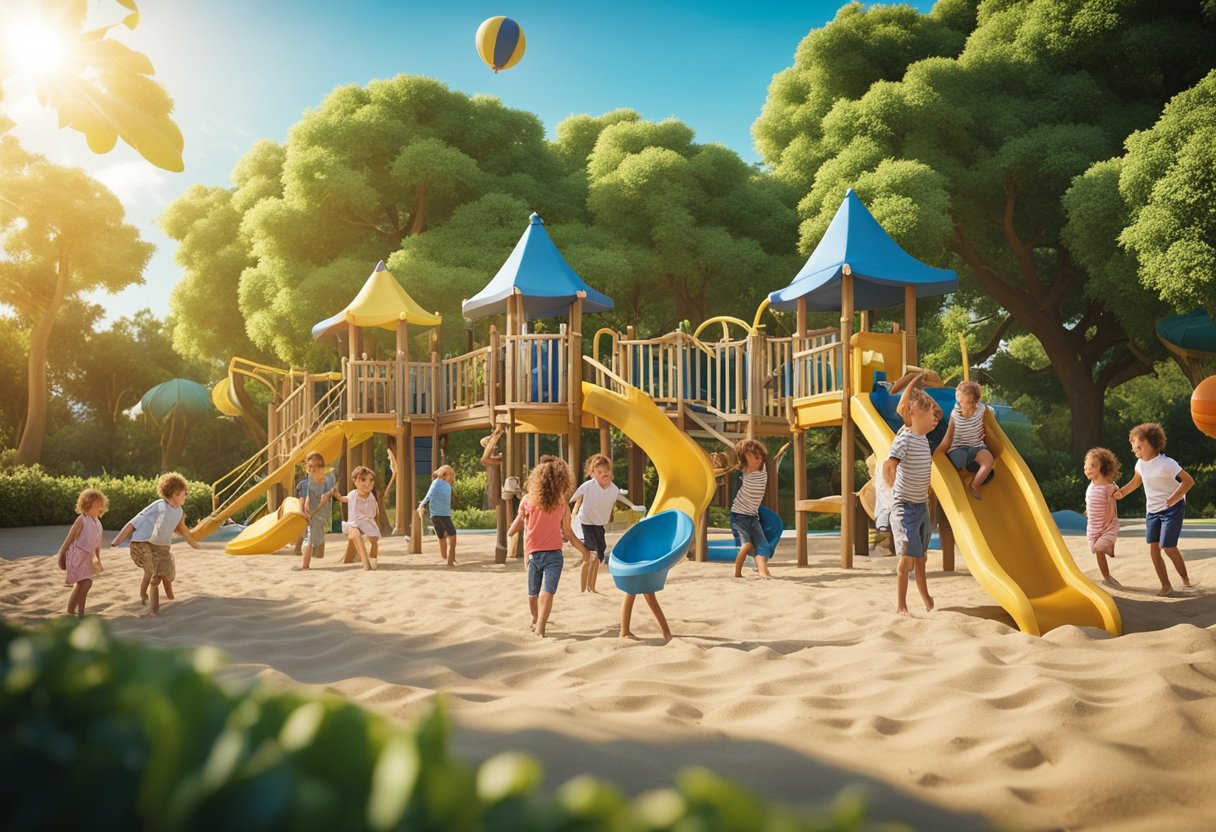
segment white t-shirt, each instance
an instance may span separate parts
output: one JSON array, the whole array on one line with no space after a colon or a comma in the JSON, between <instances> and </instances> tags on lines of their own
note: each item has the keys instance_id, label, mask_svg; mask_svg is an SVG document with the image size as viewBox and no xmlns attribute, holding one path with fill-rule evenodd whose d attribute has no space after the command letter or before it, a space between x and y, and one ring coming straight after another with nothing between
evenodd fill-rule
<instances>
[{"instance_id":1,"label":"white t-shirt","mask_svg":"<svg viewBox=\"0 0 1216 832\"><path fill-rule=\"evenodd\" d=\"M606 526L611 520L612 511L620 492L619 488L612 482L607 488L600 487L599 483L592 478L583 482L574 492L573 501L582 496L582 501L575 519L580 524Z\"/></svg>"},{"instance_id":2,"label":"white t-shirt","mask_svg":"<svg viewBox=\"0 0 1216 832\"><path fill-rule=\"evenodd\" d=\"M170 505L162 498L149 505L133 518L130 522L133 527L131 542L149 542L160 545L170 546L175 529L183 518L183 508Z\"/></svg>"},{"instance_id":3,"label":"white t-shirt","mask_svg":"<svg viewBox=\"0 0 1216 832\"><path fill-rule=\"evenodd\" d=\"M1146 498L1146 511L1150 513L1161 512L1167 510L1167 500L1178 487L1177 474L1183 469L1176 461L1162 453L1148 460L1137 460L1134 471L1141 476Z\"/></svg>"}]
</instances>

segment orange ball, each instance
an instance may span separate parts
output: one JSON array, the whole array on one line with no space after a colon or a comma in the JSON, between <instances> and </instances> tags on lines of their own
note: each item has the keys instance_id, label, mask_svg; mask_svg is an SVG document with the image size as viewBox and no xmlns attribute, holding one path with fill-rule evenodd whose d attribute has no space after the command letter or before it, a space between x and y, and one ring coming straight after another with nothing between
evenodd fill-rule
<instances>
[{"instance_id":1,"label":"orange ball","mask_svg":"<svg viewBox=\"0 0 1216 832\"><path fill-rule=\"evenodd\" d=\"M1191 410L1192 418L1198 430L1210 437L1216 438L1216 374L1203 380L1194 390L1191 397Z\"/></svg>"}]
</instances>

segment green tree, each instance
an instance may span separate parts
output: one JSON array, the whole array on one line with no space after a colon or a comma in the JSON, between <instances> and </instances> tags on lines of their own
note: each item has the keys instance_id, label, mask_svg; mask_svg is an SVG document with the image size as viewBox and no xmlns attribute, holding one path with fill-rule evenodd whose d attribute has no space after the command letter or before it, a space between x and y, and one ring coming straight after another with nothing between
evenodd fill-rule
<instances>
[{"instance_id":1,"label":"green tree","mask_svg":"<svg viewBox=\"0 0 1216 832\"><path fill-rule=\"evenodd\" d=\"M754 307L766 292L784 283L798 266L791 246L795 225L792 192L778 181L751 168L732 151L720 145L696 145L693 130L675 118L656 123L623 119L603 127L588 159L588 210L597 229L619 238L626 246L599 245L598 250L635 269L632 275L635 292L625 291L626 297L644 298L647 306L666 314L662 326L671 326L683 318L698 322L721 310Z\"/></svg>"},{"instance_id":2,"label":"green tree","mask_svg":"<svg viewBox=\"0 0 1216 832\"><path fill-rule=\"evenodd\" d=\"M183 170L182 152L184 145L182 133L170 117L174 104L162 86L150 78L155 71L148 57L107 36L118 23L84 31L89 4L88 0L40 0L40 25L62 48L63 58L59 66L48 67L35 75L36 92L39 102L56 110L61 128L69 128L84 134L90 150L101 155L112 150L119 138L156 166L176 173ZM19 63L16 50L0 50L0 101L5 80L27 69ZM134 30L140 18L135 0L114 0L129 11L120 24ZM10 32L19 24L15 19L0 13L0 27ZM0 116L0 134L13 125Z\"/></svg>"},{"instance_id":3,"label":"green tree","mask_svg":"<svg viewBox=\"0 0 1216 832\"><path fill-rule=\"evenodd\" d=\"M174 346L183 356L224 365L234 355L261 361L269 356L250 341L239 302L241 276L257 263L249 233L241 228L245 213L264 199L283 199L282 175L284 148L273 142L262 140L241 159L232 173L234 188L194 185L171 204L158 221L167 235L179 243L174 259L185 271L183 278L174 286L170 300L171 315L169 325Z\"/></svg>"},{"instance_id":4,"label":"green tree","mask_svg":"<svg viewBox=\"0 0 1216 832\"><path fill-rule=\"evenodd\" d=\"M108 189L78 169L63 168L24 151L11 137L0 137L0 192L8 195L8 201L0 201L0 242L4 255L0 262L0 302L16 310L23 325L28 326L27 403L25 419L14 462L27 465L38 462L45 436L48 403L47 350L62 304L85 291L101 288L114 292L139 281L154 247L140 239L137 229L125 223L122 205Z\"/></svg>"},{"instance_id":5,"label":"green tree","mask_svg":"<svg viewBox=\"0 0 1216 832\"><path fill-rule=\"evenodd\" d=\"M819 105L818 135L811 135L793 161L785 159L795 142L777 128L797 110L798 96L773 97L756 131L766 160L791 181L812 183L798 210L803 219L800 244L805 252L849 185L856 184L864 200L882 205L880 220L905 223L892 233L914 253L933 262L957 262L964 280L961 301L987 294L1009 315L994 328L1021 329L1040 342L1069 407L1071 451L1078 456L1100 440L1105 391L1152 368L1106 300L1087 289L1091 274L1064 239L1064 195L1074 179L1096 162L1111 157L1130 133L1149 124L1170 96L1194 84L1210 69L1216 50L1216 28L1195 3L1130 0L1115 8L1097 0L1011 0L981 5L962 52L952 58L947 51L909 63L900 78L872 81L862 95ZM847 63L833 60L828 35L809 37L798 50L797 66L814 66L825 79L847 74ZM966 4L940 4L929 17L955 22L967 20ZM831 89L846 89L845 81L822 81ZM804 165L822 159L817 169ZM875 11L849 12L867 17Z\"/></svg>"},{"instance_id":6,"label":"green tree","mask_svg":"<svg viewBox=\"0 0 1216 832\"><path fill-rule=\"evenodd\" d=\"M239 302L253 344L288 362L320 364L331 361L332 352L315 347L308 333L310 326L340 310L357 292L377 260L388 258L408 240L448 224L460 208L492 194L504 194L555 222L578 212L578 200L571 198L560 161L546 141L536 116L504 107L497 99L465 96L430 78L403 76L336 90L291 129L285 148L281 196L267 196L244 209L243 222L256 263L241 276ZM397 274L420 303L430 307L437 305L413 284L418 274ZM180 310L180 326L198 323ZM526 209L511 225L518 230L526 220Z\"/></svg>"}]
</instances>

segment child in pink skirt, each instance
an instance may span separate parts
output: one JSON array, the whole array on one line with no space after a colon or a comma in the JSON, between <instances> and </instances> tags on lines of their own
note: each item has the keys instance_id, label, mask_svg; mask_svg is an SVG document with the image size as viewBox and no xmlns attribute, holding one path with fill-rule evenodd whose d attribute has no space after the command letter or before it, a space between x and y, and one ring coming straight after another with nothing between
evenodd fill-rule
<instances>
[{"instance_id":1,"label":"child in pink skirt","mask_svg":"<svg viewBox=\"0 0 1216 832\"><path fill-rule=\"evenodd\" d=\"M82 491L78 497L76 507L77 517L59 551L59 569L66 571L65 584L73 587L67 609L69 615L84 616L87 595L92 586L94 565L101 571L100 548L103 532L100 517L106 510L108 503L106 496L99 490L90 488Z\"/></svg>"}]
</instances>

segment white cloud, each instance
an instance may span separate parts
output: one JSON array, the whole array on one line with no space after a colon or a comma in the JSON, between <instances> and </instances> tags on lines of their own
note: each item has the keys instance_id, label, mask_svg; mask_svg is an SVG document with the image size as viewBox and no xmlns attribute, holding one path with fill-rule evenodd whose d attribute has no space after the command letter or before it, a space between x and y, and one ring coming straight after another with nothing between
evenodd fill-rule
<instances>
[{"instance_id":1,"label":"white cloud","mask_svg":"<svg viewBox=\"0 0 1216 832\"><path fill-rule=\"evenodd\" d=\"M169 202L161 191L167 180L158 170L143 160L117 163L102 168L94 173L94 177L108 187L128 209L142 205L147 201L156 207L165 207Z\"/></svg>"}]
</instances>

